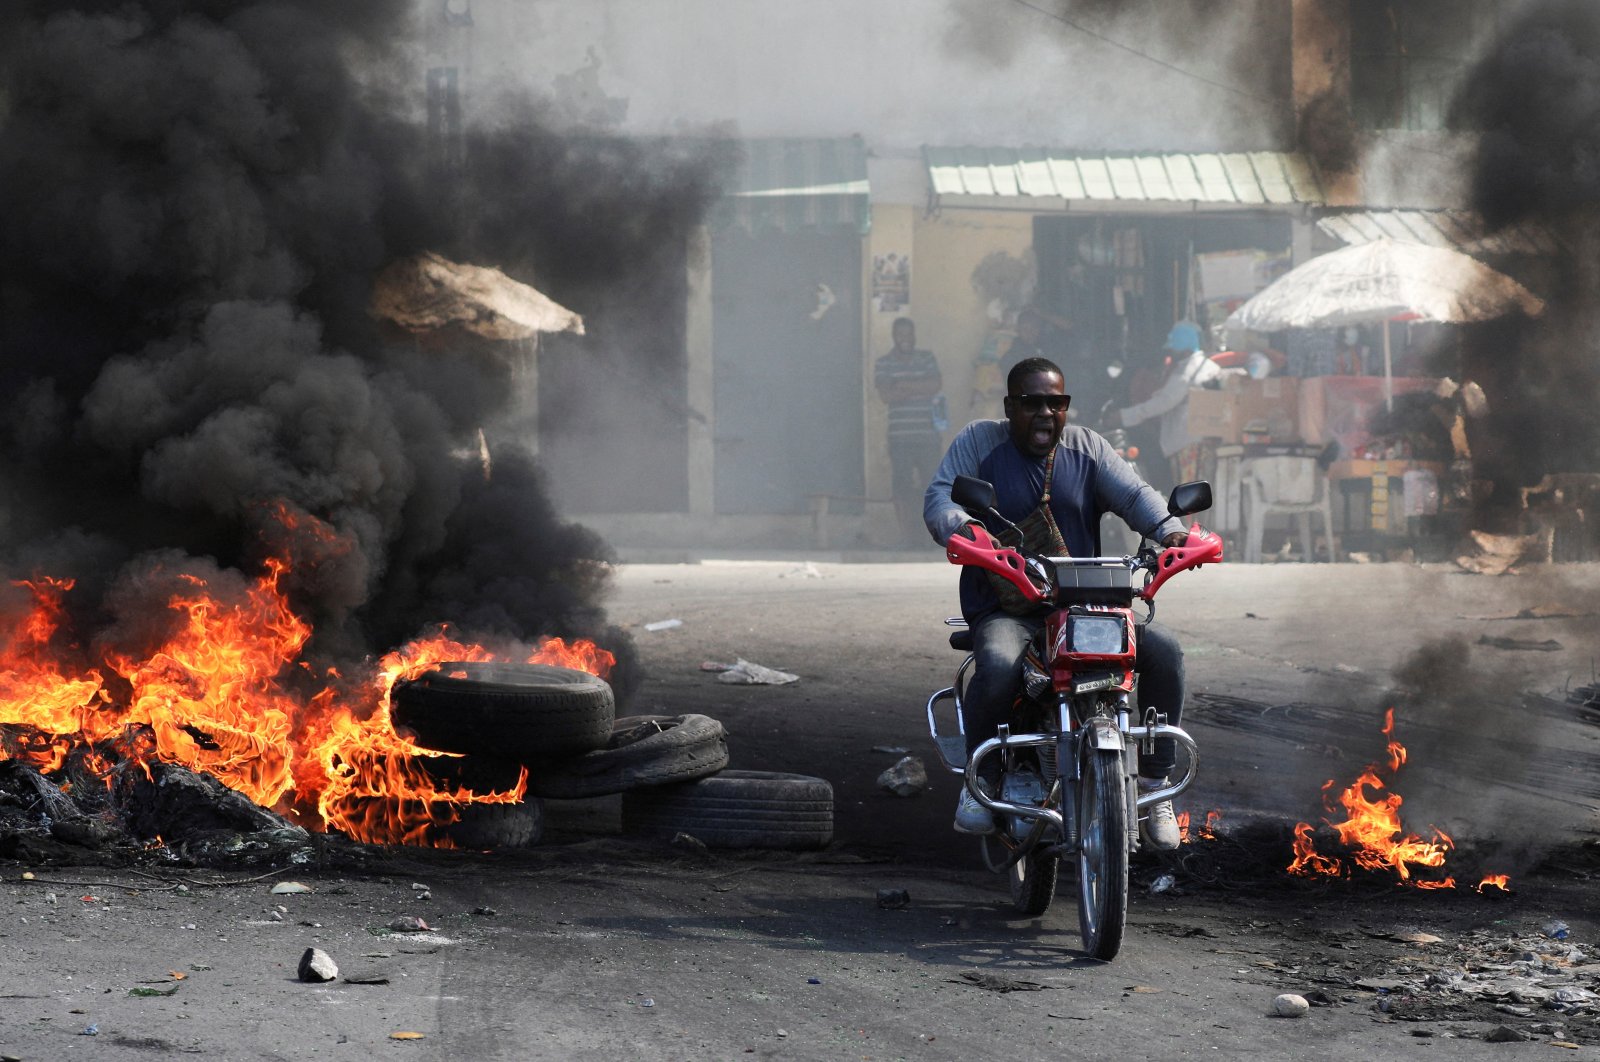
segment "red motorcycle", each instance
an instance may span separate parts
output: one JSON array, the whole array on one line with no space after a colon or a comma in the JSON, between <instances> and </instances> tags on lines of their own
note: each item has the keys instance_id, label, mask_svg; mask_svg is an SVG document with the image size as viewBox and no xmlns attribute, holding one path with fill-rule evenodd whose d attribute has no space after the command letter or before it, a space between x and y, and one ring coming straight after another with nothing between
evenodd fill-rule
<instances>
[{"instance_id":1,"label":"red motorcycle","mask_svg":"<svg viewBox=\"0 0 1600 1062\"><path fill-rule=\"evenodd\" d=\"M1151 706L1140 721L1130 718L1139 623L1132 604L1137 597L1149 606L1143 623L1154 616L1154 595L1174 574L1222 559L1223 540L1194 523L1183 546L1160 549L1146 541L1135 556L1082 558L1026 556L1002 544L978 524L972 541L957 535L947 547L951 564L977 566L1006 578L1029 600L1050 606L1044 625L1027 652L1013 722L966 757L961 703L974 658L972 632L963 629L950 635L951 647L968 652L952 686L934 693L927 703L928 724L941 760L1001 822L995 833L982 838L984 860L991 870L1008 873L1013 904L1026 917L1041 915L1054 898L1060 859L1076 858L1080 928L1085 951L1095 959L1112 960L1120 949L1126 920L1129 856L1139 845L1138 809L1182 794L1194 781L1199 754L1192 737ZM1186 772L1175 784L1141 794L1136 783L1137 754L1170 737L1187 750ZM1021 533L996 511L993 485L971 477L956 478L952 499L983 521ZM1173 488L1168 512L1183 517L1212 507L1211 485L1196 481ZM986 796L977 785L979 763L999 755L1003 772L998 797ZM957 732L940 734L935 707L947 700L953 703ZM1142 572L1146 578L1136 589L1133 577Z\"/></svg>"}]
</instances>

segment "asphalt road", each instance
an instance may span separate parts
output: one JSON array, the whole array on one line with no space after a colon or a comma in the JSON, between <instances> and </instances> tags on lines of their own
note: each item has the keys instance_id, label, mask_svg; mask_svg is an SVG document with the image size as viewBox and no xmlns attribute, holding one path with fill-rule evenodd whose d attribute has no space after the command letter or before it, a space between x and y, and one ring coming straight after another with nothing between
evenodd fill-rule
<instances>
[{"instance_id":1,"label":"asphalt road","mask_svg":"<svg viewBox=\"0 0 1600 1062\"><path fill-rule=\"evenodd\" d=\"M435 1059L965 1058L1001 1052L1015 1058L1489 1058L1534 1048L1482 1041L1502 1021L1577 1058L1600 1058L1600 1026L1584 1014L1497 1012L1491 1003L1453 1008L1367 986L1541 947L1540 927L1561 918L1581 948L1600 939L1591 893L1600 791L1600 730L1555 701L1525 698L1594 681L1599 569L1565 566L1529 576L1493 578L1414 566L1219 566L1181 576L1162 592L1160 616L1185 641L1192 698L1186 724L1202 746L1202 778L1184 805L1221 814L1220 838L1136 863L1127 942L1114 964L1082 959L1069 889L1041 919L1012 919L1003 882L979 867L973 842L950 832L956 777L930 769L930 790L909 799L887 795L873 781L902 746L936 764L922 721L926 694L949 681L959 657L944 644L956 573L944 563L836 564L787 561L624 566L617 574L611 617L634 630L646 674L629 711L704 712L725 721L735 767L812 773L834 784L836 844L808 856L700 853L616 836L616 800L550 804L548 843L528 853L374 852L368 865L307 866L291 873L316 891L274 898L264 881L219 888L197 871L186 894L113 869L1 867L0 1055L34 1059L146 1058L191 1053L226 1059L417 1057ZM1288 824L1320 820L1324 781L1344 783L1385 755L1381 721L1390 706L1411 758L1394 780L1409 826L1438 825L1458 842L1449 867L1465 879L1493 871L1513 875L1509 898L1464 889L1424 892L1370 877L1339 884L1286 877ZM387 983L304 985L293 974L306 946L324 947L344 970L380 974ZM788 687L729 686L698 665L741 658L801 675ZM1323 990L1331 1003L1295 1020L1267 1016L1276 993ZM437 931L398 935L382 928L398 914L422 915ZM906 889L910 906L878 908L878 888ZM1162 872L1176 875L1176 890L1148 891ZM146 980L171 996L129 995ZM650 633L642 625L666 618L682 625Z\"/></svg>"}]
</instances>

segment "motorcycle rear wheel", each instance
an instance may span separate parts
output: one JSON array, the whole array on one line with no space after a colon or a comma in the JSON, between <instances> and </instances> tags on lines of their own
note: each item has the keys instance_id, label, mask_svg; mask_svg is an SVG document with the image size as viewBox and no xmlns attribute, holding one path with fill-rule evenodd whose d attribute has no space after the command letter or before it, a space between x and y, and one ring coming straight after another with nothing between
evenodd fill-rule
<instances>
[{"instance_id":1,"label":"motorcycle rear wheel","mask_svg":"<svg viewBox=\"0 0 1600 1062\"><path fill-rule=\"evenodd\" d=\"M1118 954L1125 930L1128 884L1128 811L1120 751L1094 748L1085 756L1078 808L1080 845L1078 864L1080 930L1085 951L1096 960L1109 961Z\"/></svg>"},{"instance_id":2,"label":"motorcycle rear wheel","mask_svg":"<svg viewBox=\"0 0 1600 1062\"><path fill-rule=\"evenodd\" d=\"M1024 917L1038 917L1049 908L1055 894L1059 865L1059 858L1046 850L1048 846L1039 845L1015 862L1008 871L1010 893L1013 904L1018 913Z\"/></svg>"}]
</instances>

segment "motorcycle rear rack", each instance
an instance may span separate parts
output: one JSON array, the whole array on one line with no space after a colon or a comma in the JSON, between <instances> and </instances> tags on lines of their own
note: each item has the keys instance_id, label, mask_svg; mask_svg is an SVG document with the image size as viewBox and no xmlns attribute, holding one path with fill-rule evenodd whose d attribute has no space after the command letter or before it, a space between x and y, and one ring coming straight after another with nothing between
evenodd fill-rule
<instances>
[{"instance_id":1,"label":"motorcycle rear rack","mask_svg":"<svg viewBox=\"0 0 1600 1062\"><path fill-rule=\"evenodd\" d=\"M935 692L927 701L927 720L931 736L938 754L946 769L957 774L964 773L967 759L963 718L954 686ZM937 703L947 699L956 706L957 733L953 735L940 735L934 710Z\"/></svg>"}]
</instances>

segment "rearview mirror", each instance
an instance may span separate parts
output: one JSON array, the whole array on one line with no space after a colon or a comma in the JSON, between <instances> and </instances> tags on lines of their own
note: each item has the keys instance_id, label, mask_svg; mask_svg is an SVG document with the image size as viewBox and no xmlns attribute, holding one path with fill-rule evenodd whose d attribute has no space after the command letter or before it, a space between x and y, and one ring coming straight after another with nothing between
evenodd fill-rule
<instances>
[{"instance_id":1,"label":"rearview mirror","mask_svg":"<svg viewBox=\"0 0 1600 1062\"><path fill-rule=\"evenodd\" d=\"M971 510L988 510L994 508L997 500L995 489L990 482L966 475L959 475L954 480L951 495L953 501L964 508Z\"/></svg>"},{"instance_id":2,"label":"rearview mirror","mask_svg":"<svg viewBox=\"0 0 1600 1062\"><path fill-rule=\"evenodd\" d=\"M1173 516L1183 516L1205 511L1213 506L1212 486L1207 481L1195 481L1178 485L1173 490L1169 498L1168 512Z\"/></svg>"}]
</instances>

